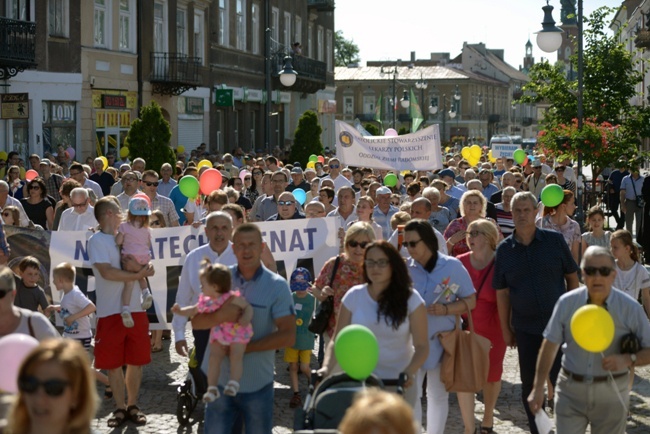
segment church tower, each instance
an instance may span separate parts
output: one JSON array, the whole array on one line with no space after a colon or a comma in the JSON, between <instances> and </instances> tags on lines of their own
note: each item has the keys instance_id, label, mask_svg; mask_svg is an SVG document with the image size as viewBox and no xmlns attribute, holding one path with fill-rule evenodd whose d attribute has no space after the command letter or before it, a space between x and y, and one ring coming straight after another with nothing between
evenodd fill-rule
<instances>
[{"instance_id":1,"label":"church tower","mask_svg":"<svg viewBox=\"0 0 650 434\"><path fill-rule=\"evenodd\" d=\"M577 43L576 39L578 34L577 17L576 0L561 0L561 19L562 23L559 27L564 31L562 44L558 51L558 61L561 61L565 63L567 71L571 70L570 61L570 57L577 51Z\"/></svg>"},{"instance_id":2,"label":"church tower","mask_svg":"<svg viewBox=\"0 0 650 434\"><path fill-rule=\"evenodd\" d=\"M534 58L532 54L533 45L529 39L525 46L525 56L523 62L523 67L522 71L525 73L528 73L533 65L534 65Z\"/></svg>"}]
</instances>

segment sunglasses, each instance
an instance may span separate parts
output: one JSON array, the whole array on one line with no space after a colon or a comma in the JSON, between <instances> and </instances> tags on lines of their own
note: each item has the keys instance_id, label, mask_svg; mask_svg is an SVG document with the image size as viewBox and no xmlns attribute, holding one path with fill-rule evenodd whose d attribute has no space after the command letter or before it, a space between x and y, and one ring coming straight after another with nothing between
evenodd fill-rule
<instances>
[{"instance_id":1,"label":"sunglasses","mask_svg":"<svg viewBox=\"0 0 650 434\"><path fill-rule=\"evenodd\" d=\"M420 240L408 241L403 241L403 245L407 248L415 248L416 246L422 239L418 239Z\"/></svg>"},{"instance_id":2,"label":"sunglasses","mask_svg":"<svg viewBox=\"0 0 650 434\"><path fill-rule=\"evenodd\" d=\"M32 185L27 189L32 190L40 190L40 186L36 185Z\"/></svg>"},{"instance_id":3,"label":"sunglasses","mask_svg":"<svg viewBox=\"0 0 650 434\"><path fill-rule=\"evenodd\" d=\"M481 232L476 230L474 230L469 232L468 231L468 235L473 238L475 238L484 233Z\"/></svg>"},{"instance_id":4,"label":"sunglasses","mask_svg":"<svg viewBox=\"0 0 650 434\"><path fill-rule=\"evenodd\" d=\"M153 186L157 187L159 184L159 182L158 181L154 182L146 182L145 180L144 184L150 187Z\"/></svg>"},{"instance_id":5,"label":"sunglasses","mask_svg":"<svg viewBox=\"0 0 650 434\"><path fill-rule=\"evenodd\" d=\"M295 204L295 202L293 201L278 201L278 205L281 206L289 206Z\"/></svg>"},{"instance_id":6,"label":"sunglasses","mask_svg":"<svg viewBox=\"0 0 650 434\"><path fill-rule=\"evenodd\" d=\"M84 207L87 204L85 203L77 204L73 203L72 202L72 206L76 208Z\"/></svg>"},{"instance_id":7,"label":"sunglasses","mask_svg":"<svg viewBox=\"0 0 650 434\"><path fill-rule=\"evenodd\" d=\"M371 243L369 242L358 242L354 240L352 240L347 243L348 246L353 248L360 247L363 249L364 249Z\"/></svg>"},{"instance_id":8,"label":"sunglasses","mask_svg":"<svg viewBox=\"0 0 650 434\"><path fill-rule=\"evenodd\" d=\"M57 397L61 396L69 385L69 382L61 379L53 379L42 381L40 381L36 378L32 376L20 377L18 383L18 388L22 393L33 394L42 386L46 394L51 397Z\"/></svg>"},{"instance_id":9,"label":"sunglasses","mask_svg":"<svg viewBox=\"0 0 650 434\"><path fill-rule=\"evenodd\" d=\"M587 276L595 276L598 272L601 276L605 277L609 276L613 270L612 268L602 266L604 267L584 267L583 271L584 271Z\"/></svg>"},{"instance_id":10,"label":"sunglasses","mask_svg":"<svg viewBox=\"0 0 650 434\"><path fill-rule=\"evenodd\" d=\"M159 226L161 225L160 221L156 220L150 222L150 226Z\"/></svg>"},{"instance_id":11,"label":"sunglasses","mask_svg":"<svg viewBox=\"0 0 650 434\"><path fill-rule=\"evenodd\" d=\"M365 264L366 268L381 267L381 268L385 267L389 264L389 260L383 259L375 261L373 260L365 260Z\"/></svg>"},{"instance_id":12,"label":"sunglasses","mask_svg":"<svg viewBox=\"0 0 650 434\"><path fill-rule=\"evenodd\" d=\"M335 164L333 165L329 165L330 168L337 169L341 166L339 165Z\"/></svg>"},{"instance_id":13,"label":"sunglasses","mask_svg":"<svg viewBox=\"0 0 650 434\"><path fill-rule=\"evenodd\" d=\"M254 174L252 175L261 175L264 173L257 171L252 173Z\"/></svg>"},{"instance_id":14,"label":"sunglasses","mask_svg":"<svg viewBox=\"0 0 650 434\"><path fill-rule=\"evenodd\" d=\"M244 181L251 181L252 178L250 177L246 177L245 176Z\"/></svg>"}]
</instances>

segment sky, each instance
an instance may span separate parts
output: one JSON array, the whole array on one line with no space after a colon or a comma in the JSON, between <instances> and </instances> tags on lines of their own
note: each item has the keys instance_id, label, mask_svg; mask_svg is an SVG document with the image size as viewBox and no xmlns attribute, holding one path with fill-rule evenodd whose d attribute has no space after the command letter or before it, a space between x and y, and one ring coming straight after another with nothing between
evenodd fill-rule
<instances>
[{"instance_id":1,"label":"sky","mask_svg":"<svg viewBox=\"0 0 650 434\"><path fill-rule=\"evenodd\" d=\"M523 62L526 41L530 38L533 45L533 55L537 63L542 56L555 62L557 55L544 53L537 47L534 32L540 31L544 13L541 8L547 3L542 0L350 0L337 0L335 12L335 29L343 31L344 37L352 40L360 48L361 66L369 60L409 60L411 51L416 51L416 59L429 59L432 52L449 52L452 58L460 54L464 41L470 44L484 42L489 49L505 49L505 61L517 69ZM602 6L620 7L622 0L584 0L584 13L586 17L595 9ZM551 0L550 4L554 7L553 16L558 25L560 24L560 0Z\"/></svg>"}]
</instances>

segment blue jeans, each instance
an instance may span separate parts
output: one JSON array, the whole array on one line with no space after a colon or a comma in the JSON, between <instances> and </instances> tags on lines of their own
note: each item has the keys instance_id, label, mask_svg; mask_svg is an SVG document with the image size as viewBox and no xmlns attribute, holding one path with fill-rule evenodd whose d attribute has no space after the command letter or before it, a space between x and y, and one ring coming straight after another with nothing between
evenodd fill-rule
<instances>
[{"instance_id":1,"label":"blue jeans","mask_svg":"<svg viewBox=\"0 0 650 434\"><path fill-rule=\"evenodd\" d=\"M204 429L204 434L234 434L233 428L236 420L243 417L246 434L271 434L273 426L273 416L274 394L273 381L256 392L248 393L239 393L234 397L223 395L223 387L219 386L220 398L206 405ZM241 429L237 434L242 433Z\"/></svg>"}]
</instances>

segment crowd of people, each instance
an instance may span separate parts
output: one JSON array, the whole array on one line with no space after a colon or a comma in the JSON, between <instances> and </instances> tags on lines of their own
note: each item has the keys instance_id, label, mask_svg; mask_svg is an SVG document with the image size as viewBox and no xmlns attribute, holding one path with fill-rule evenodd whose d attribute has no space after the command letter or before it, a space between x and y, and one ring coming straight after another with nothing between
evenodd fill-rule
<instances>
[{"instance_id":1,"label":"crowd of people","mask_svg":"<svg viewBox=\"0 0 650 434\"><path fill-rule=\"evenodd\" d=\"M188 158L181 156L176 164L151 169L143 159L117 161L113 154L81 164L63 150L64 160L30 156L29 165L39 174L27 181L16 154L9 154L0 189L1 224L60 231L88 231L88 253L97 287L91 300L75 286L75 269L69 264L54 264L53 285L65 295L58 306L41 289L42 266L35 257L23 257L13 269L0 268L0 336L16 333L29 334L44 342L25 362L19 377L20 394L10 416L10 432L31 432L47 419L36 419L29 402L41 390L70 408L70 421L78 422L95 411L93 390L69 372L80 349L68 342L46 341L60 334L45 315L58 314L64 323L63 336L90 350L94 338L88 315L95 314L94 364L87 374L105 385L104 396L116 403L108 426L117 427L128 421L143 425L148 419L137 403L143 368L161 348L161 332L150 332L146 311L153 301L147 278L155 274L149 251L152 230L189 224L204 230L207 242L185 255L174 307L172 326L176 352L188 357L187 328L194 334L195 358L207 374L205 401L205 433L229 433L242 422L248 433L271 433L273 426L274 390L275 350L283 350L291 375L291 409L302 405L299 371L309 377L313 347L318 341L320 374L327 375L340 371L334 349L337 335L348 325L361 324L373 330L380 348L375 375L383 379L406 378L404 399L410 420L422 426L421 394L427 397L426 429L429 434L445 432L450 397L439 376L443 349L436 335L455 328L456 318L471 308L476 332L490 340L489 373L483 392L484 411L479 432L492 433L507 346L518 348L523 403L532 433L538 433L534 414L541 408L583 400L580 393L594 386L596 405L573 406L571 412L557 413L558 427L592 426L592 432L623 433L627 409L601 412L598 406L612 405L605 376L612 375L625 399L629 396L634 367L650 363L650 276L642 263L633 235L642 236L642 204L636 199L650 193L637 169L622 162L609 176L607 205L619 226L613 233L606 228L605 212L598 204L587 212L587 232L574 220L576 189L583 186L567 158L537 155L521 167L511 158L490 159L486 153L474 168L459 154L445 154L444 169L432 171L391 171L357 167L330 154L309 162L284 162L272 155L244 155L240 148L221 156L207 154L203 145ZM255 222L320 218L335 217L340 251L312 275L300 267L288 279L282 278ZM641 346L634 355L622 353L616 340L604 354L591 354L576 346L566 324L575 310L586 302L606 306L614 318L617 338L633 332ZM195 198L185 197L178 182L184 175L199 178L211 166L219 170L223 180L221 188ZM474 393L457 393L466 434L476 432ZM306 328L318 304L330 301L334 309L321 337ZM557 206L547 206L539 199L545 186L559 184L564 196ZM0 230L0 262L6 265L12 251ZM356 420L350 414L341 431L351 433ZM369 395L359 401L385 400L390 398ZM59 387L51 394L54 376ZM570 350L556 351L563 343Z\"/></svg>"}]
</instances>

